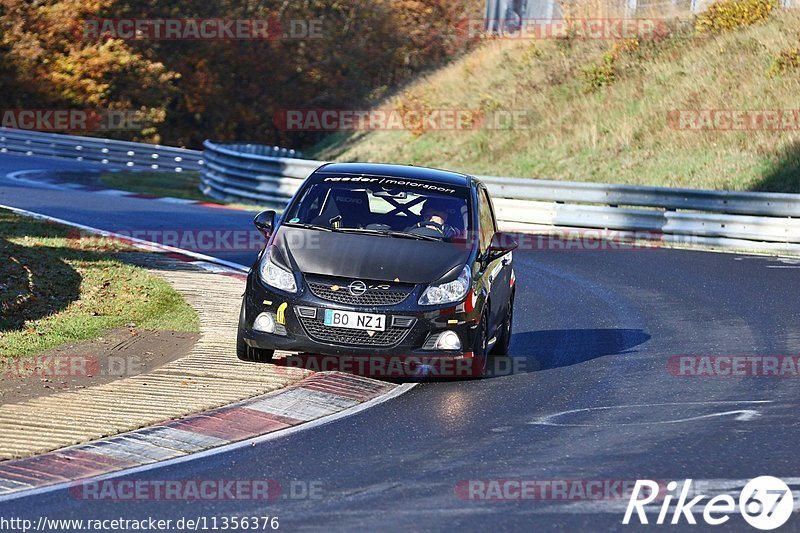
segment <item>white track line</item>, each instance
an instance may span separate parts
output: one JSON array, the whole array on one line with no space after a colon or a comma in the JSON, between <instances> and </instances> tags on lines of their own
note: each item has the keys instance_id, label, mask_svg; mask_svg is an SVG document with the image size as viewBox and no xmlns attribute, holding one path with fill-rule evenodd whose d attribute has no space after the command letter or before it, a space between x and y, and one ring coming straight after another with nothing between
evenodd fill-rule
<instances>
[{"instance_id":1,"label":"white track line","mask_svg":"<svg viewBox=\"0 0 800 533\"><path fill-rule=\"evenodd\" d=\"M6 178L29 185L35 188L53 190L64 190L68 188L51 183L37 181L21 177L26 174L32 174L42 172L47 172L46 168L41 170L31 169L33 170L23 170L11 172L6 174Z\"/></svg>"},{"instance_id":2,"label":"white track line","mask_svg":"<svg viewBox=\"0 0 800 533\"><path fill-rule=\"evenodd\" d=\"M0 204L0 208L8 210L18 214L62 224L98 234L107 237L111 237L125 241L128 241L137 245L151 250L155 249L160 251L177 253L203 261L227 267L242 272L249 272L249 268L243 265L198 253L137 238L131 237L65 220L11 206Z\"/></svg>"}]
</instances>

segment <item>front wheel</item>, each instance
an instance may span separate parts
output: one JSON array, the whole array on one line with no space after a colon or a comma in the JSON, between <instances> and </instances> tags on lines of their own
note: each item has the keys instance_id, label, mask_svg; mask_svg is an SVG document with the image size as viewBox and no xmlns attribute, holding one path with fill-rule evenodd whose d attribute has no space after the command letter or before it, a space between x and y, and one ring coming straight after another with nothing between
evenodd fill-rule
<instances>
[{"instance_id":1,"label":"front wheel","mask_svg":"<svg viewBox=\"0 0 800 533\"><path fill-rule=\"evenodd\" d=\"M274 350L261 349L248 346L244 340L240 335L237 339L237 343L236 350L238 358L243 361L261 363L268 363L272 362L274 354Z\"/></svg>"},{"instance_id":2,"label":"front wheel","mask_svg":"<svg viewBox=\"0 0 800 533\"><path fill-rule=\"evenodd\" d=\"M508 310L506 317L501 326L498 338L491 352L492 355L503 356L507 356L509 351L509 347L512 334L514 296L512 295L509 302Z\"/></svg>"},{"instance_id":3,"label":"front wheel","mask_svg":"<svg viewBox=\"0 0 800 533\"><path fill-rule=\"evenodd\" d=\"M274 354L274 350L262 349L248 346L244 338L244 302L243 300L240 316L237 333L236 352L239 359L243 361L261 363L268 363L272 362Z\"/></svg>"},{"instance_id":4,"label":"front wheel","mask_svg":"<svg viewBox=\"0 0 800 533\"><path fill-rule=\"evenodd\" d=\"M490 354L488 348L489 336L488 325L488 313L484 312L481 318L480 323L473 350L472 369L472 376L477 378L484 377L486 374Z\"/></svg>"}]
</instances>

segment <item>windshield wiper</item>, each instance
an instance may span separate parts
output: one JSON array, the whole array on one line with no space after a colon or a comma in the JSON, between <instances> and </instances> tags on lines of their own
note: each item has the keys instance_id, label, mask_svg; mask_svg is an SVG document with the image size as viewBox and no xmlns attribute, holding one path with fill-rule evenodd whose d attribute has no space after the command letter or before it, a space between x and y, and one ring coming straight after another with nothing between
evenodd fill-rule
<instances>
[{"instance_id":1,"label":"windshield wiper","mask_svg":"<svg viewBox=\"0 0 800 533\"><path fill-rule=\"evenodd\" d=\"M426 240L439 242L441 239L435 237L424 235L420 235L394 230L383 230L364 228L339 228L337 231L348 233L359 233L380 235L404 238L410 238L418 240Z\"/></svg>"},{"instance_id":2,"label":"windshield wiper","mask_svg":"<svg viewBox=\"0 0 800 533\"><path fill-rule=\"evenodd\" d=\"M390 235L404 238L411 238L419 240L424 240L440 242L442 239L433 236L413 234L411 233L399 231L390 231L389 233Z\"/></svg>"},{"instance_id":3,"label":"windshield wiper","mask_svg":"<svg viewBox=\"0 0 800 533\"><path fill-rule=\"evenodd\" d=\"M332 232L335 229L317 224L305 223L288 222L283 224L284 226L305 228L306 229L314 229Z\"/></svg>"}]
</instances>

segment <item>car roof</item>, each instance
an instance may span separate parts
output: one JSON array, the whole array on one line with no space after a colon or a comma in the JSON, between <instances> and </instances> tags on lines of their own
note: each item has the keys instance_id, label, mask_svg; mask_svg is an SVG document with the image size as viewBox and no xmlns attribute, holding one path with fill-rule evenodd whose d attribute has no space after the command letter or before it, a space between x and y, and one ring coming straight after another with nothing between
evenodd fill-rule
<instances>
[{"instance_id":1,"label":"car roof","mask_svg":"<svg viewBox=\"0 0 800 533\"><path fill-rule=\"evenodd\" d=\"M442 184L458 186L469 186L471 182L471 177L460 173L432 168L403 165L364 163L330 163L317 170L317 174L348 174L415 179Z\"/></svg>"}]
</instances>

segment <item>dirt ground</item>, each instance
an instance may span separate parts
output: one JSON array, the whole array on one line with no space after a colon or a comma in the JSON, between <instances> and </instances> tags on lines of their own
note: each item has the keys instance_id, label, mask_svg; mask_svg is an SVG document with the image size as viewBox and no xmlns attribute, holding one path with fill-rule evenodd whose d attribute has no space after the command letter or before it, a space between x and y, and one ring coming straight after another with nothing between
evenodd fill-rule
<instances>
[{"instance_id":1,"label":"dirt ground","mask_svg":"<svg viewBox=\"0 0 800 533\"><path fill-rule=\"evenodd\" d=\"M133 328L124 327L112 330L98 338L84 342L67 344L40 355L23 358L0 358L0 404L18 403L29 399L106 383L127 377L148 372L164 364L187 355L199 338L199 333L160 331L143 331Z\"/></svg>"}]
</instances>

